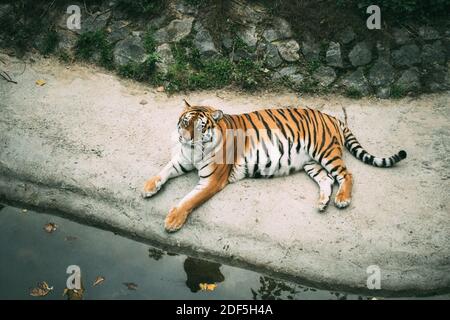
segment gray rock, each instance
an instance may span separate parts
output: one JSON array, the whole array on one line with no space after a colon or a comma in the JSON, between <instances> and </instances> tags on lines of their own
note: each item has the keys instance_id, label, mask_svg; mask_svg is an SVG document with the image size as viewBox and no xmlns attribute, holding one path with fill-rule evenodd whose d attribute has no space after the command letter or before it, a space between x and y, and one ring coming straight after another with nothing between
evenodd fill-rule
<instances>
[{"instance_id":1,"label":"gray rock","mask_svg":"<svg viewBox=\"0 0 450 320\"><path fill-rule=\"evenodd\" d=\"M0 4L0 18L4 17L5 16L11 12L12 12L13 6L10 4Z\"/></svg>"},{"instance_id":2,"label":"gray rock","mask_svg":"<svg viewBox=\"0 0 450 320\"><path fill-rule=\"evenodd\" d=\"M191 31L194 18L188 17L190 18L178 19L172 20L167 26L156 31L154 35L155 40L159 43L172 42L177 42L189 35Z\"/></svg>"},{"instance_id":3,"label":"gray rock","mask_svg":"<svg viewBox=\"0 0 450 320\"><path fill-rule=\"evenodd\" d=\"M265 57L265 61L266 65L272 68L275 68L282 64L283 61L280 56L278 52L278 50L276 46L270 43L266 44L268 45L264 45Z\"/></svg>"},{"instance_id":4,"label":"gray rock","mask_svg":"<svg viewBox=\"0 0 450 320\"><path fill-rule=\"evenodd\" d=\"M368 74L368 79L370 84L376 87L385 87L393 82L394 78L394 68L387 62L383 59L378 59L371 68Z\"/></svg>"},{"instance_id":5,"label":"gray rock","mask_svg":"<svg viewBox=\"0 0 450 320\"><path fill-rule=\"evenodd\" d=\"M403 45L408 44L412 42L412 39L410 34L407 29L401 28L394 28L392 32L393 37L395 44L399 45Z\"/></svg>"},{"instance_id":6,"label":"gray rock","mask_svg":"<svg viewBox=\"0 0 450 320\"><path fill-rule=\"evenodd\" d=\"M441 41L439 40L437 41L436 41L432 44L426 44L422 47L422 51L421 55L422 63L427 65L436 64L444 64L446 61L446 53Z\"/></svg>"},{"instance_id":7,"label":"gray rock","mask_svg":"<svg viewBox=\"0 0 450 320\"><path fill-rule=\"evenodd\" d=\"M378 89L377 87L376 93L375 93L378 98L385 99L389 98L391 94L391 88L389 87L379 87Z\"/></svg>"},{"instance_id":8,"label":"gray rock","mask_svg":"<svg viewBox=\"0 0 450 320\"><path fill-rule=\"evenodd\" d=\"M429 68L424 76L423 81L424 86L429 90L433 92L441 91L450 89L450 76L447 67L439 65L434 65L433 67Z\"/></svg>"},{"instance_id":9,"label":"gray rock","mask_svg":"<svg viewBox=\"0 0 450 320\"><path fill-rule=\"evenodd\" d=\"M129 36L125 39L117 42L113 51L114 61L116 65L122 66L126 65L130 63L142 63L146 61L147 55L146 50L144 49L142 41L140 37Z\"/></svg>"},{"instance_id":10,"label":"gray rock","mask_svg":"<svg viewBox=\"0 0 450 320\"><path fill-rule=\"evenodd\" d=\"M282 18L276 17L278 18L274 18L272 22L271 27L267 29L263 32L263 36L266 41L271 42L278 40L281 40L286 39L292 37L292 32L290 24L284 19Z\"/></svg>"},{"instance_id":11,"label":"gray rock","mask_svg":"<svg viewBox=\"0 0 450 320\"><path fill-rule=\"evenodd\" d=\"M222 44L224 48L228 50L232 49L233 45L233 39L231 35L232 34L227 33L223 35L222 40Z\"/></svg>"},{"instance_id":12,"label":"gray rock","mask_svg":"<svg viewBox=\"0 0 450 320\"><path fill-rule=\"evenodd\" d=\"M210 58L218 55L218 50L217 50L213 40L208 30L203 27L203 25L198 22L195 27L195 28L197 32L193 41L195 46L199 51L200 55L205 58Z\"/></svg>"},{"instance_id":13,"label":"gray rock","mask_svg":"<svg viewBox=\"0 0 450 320\"><path fill-rule=\"evenodd\" d=\"M125 27L127 26L127 22L123 21L115 21L111 23L111 24L107 29L107 39L110 43L114 43L120 40L121 40L125 39L129 34L129 30Z\"/></svg>"},{"instance_id":14,"label":"gray rock","mask_svg":"<svg viewBox=\"0 0 450 320\"><path fill-rule=\"evenodd\" d=\"M228 7L229 5L228 11L230 14L230 18L232 21L236 21L242 24L256 24L260 22L265 18L266 14L266 8L262 5L256 2L252 2L244 0L235 0L233 1L228 1Z\"/></svg>"},{"instance_id":15,"label":"gray rock","mask_svg":"<svg viewBox=\"0 0 450 320\"><path fill-rule=\"evenodd\" d=\"M341 68L343 67L343 63L341 51L340 44L336 42L330 42L328 49L326 53L326 61L329 66Z\"/></svg>"},{"instance_id":16,"label":"gray rock","mask_svg":"<svg viewBox=\"0 0 450 320\"><path fill-rule=\"evenodd\" d=\"M356 67L368 64L372 59L372 54L370 46L365 42L358 42L353 48L350 52L349 55L349 59L352 65Z\"/></svg>"},{"instance_id":17,"label":"gray rock","mask_svg":"<svg viewBox=\"0 0 450 320\"><path fill-rule=\"evenodd\" d=\"M157 63L156 64L156 68L157 72L164 74L168 73L169 66L175 62L171 49L169 44L166 43L161 45L156 48L156 52L158 55L159 59Z\"/></svg>"},{"instance_id":18,"label":"gray rock","mask_svg":"<svg viewBox=\"0 0 450 320\"><path fill-rule=\"evenodd\" d=\"M234 60L233 61L237 62L244 59L252 59L256 58L256 54L255 51L251 51L247 50L244 48L237 48L234 50L235 51L230 53L230 57Z\"/></svg>"},{"instance_id":19,"label":"gray rock","mask_svg":"<svg viewBox=\"0 0 450 320\"><path fill-rule=\"evenodd\" d=\"M362 66L361 68L360 66L357 70L350 73L345 76L344 77L341 81L341 86L347 90L347 91L351 91L357 93L361 95L368 95L370 91L370 87L366 78L364 74Z\"/></svg>"},{"instance_id":20,"label":"gray rock","mask_svg":"<svg viewBox=\"0 0 450 320\"><path fill-rule=\"evenodd\" d=\"M299 73L291 75L287 78L289 82L290 82L292 86L296 88L300 88L304 82L305 79L303 75Z\"/></svg>"},{"instance_id":21,"label":"gray rock","mask_svg":"<svg viewBox=\"0 0 450 320\"><path fill-rule=\"evenodd\" d=\"M418 46L414 44L410 44L412 45L405 45L401 47L397 50L394 50L391 55L392 57L393 62L395 66L411 66L415 64L420 63L421 56L420 54L420 50Z\"/></svg>"},{"instance_id":22,"label":"gray rock","mask_svg":"<svg viewBox=\"0 0 450 320\"><path fill-rule=\"evenodd\" d=\"M282 78L291 76L299 72L299 71L298 67L294 66L287 66L274 73L272 77L273 80L277 80L282 79Z\"/></svg>"},{"instance_id":23,"label":"gray rock","mask_svg":"<svg viewBox=\"0 0 450 320\"><path fill-rule=\"evenodd\" d=\"M319 60L320 50L320 46L312 37L308 37L303 41L302 42L301 51L305 59L310 62L317 61Z\"/></svg>"},{"instance_id":24,"label":"gray rock","mask_svg":"<svg viewBox=\"0 0 450 320\"><path fill-rule=\"evenodd\" d=\"M401 76L399 78L395 83L395 85L405 91L411 91L420 89L421 85L420 83L419 70L415 67L413 67L409 69L402 72Z\"/></svg>"},{"instance_id":25,"label":"gray rock","mask_svg":"<svg viewBox=\"0 0 450 320\"><path fill-rule=\"evenodd\" d=\"M81 25L81 29L77 29L73 30L75 33L80 34L87 32L94 32L99 31L105 29L105 28L109 21L111 17L111 11L109 11L103 14L99 13L91 15L84 15L82 16ZM63 27L67 28L67 24Z\"/></svg>"},{"instance_id":26,"label":"gray rock","mask_svg":"<svg viewBox=\"0 0 450 320\"><path fill-rule=\"evenodd\" d=\"M78 40L78 36L73 32L67 29L58 29L57 32L59 41L58 45L58 49L67 53L71 53L74 49L76 45Z\"/></svg>"},{"instance_id":27,"label":"gray rock","mask_svg":"<svg viewBox=\"0 0 450 320\"><path fill-rule=\"evenodd\" d=\"M273 74L272 79L272 80L276 81L285 80L289 82L294 88L299 88L303 84L305 79L303 75L299 72L299 68L295 66L289 66L281 69Z\"/></svg>"},{"instance_id":28,"label":"gray rock","mask_svg":"<svg viewBox=\"0 0 450 320\"><path fill-rule=\"evenodd\" d=\"M314 73L312 77L315 80L319 83L319 85L323 87L327 87L336 80L336 74L333 68L326 66L320 66Z\"/></svg>"},{"instance_id":29,"label":"gray rock","mask_svg":"<svg viewBox=\"0 0 450 320\"><path fill-rule=\"evenodd\" d=\"M419 28L419 35L422 39L427 41L430 40L436 40L440 38L439 32L434 29L434 28L427 26L423 26Z\"/></svg>"},{"instance_id":30,"label":"gray rock","mask_svg":"<svg viewBox=\"0 0 450 320\"><path fill-rule=\"evenodd\" d=\"M162 27L167 19L167 16L164 14L161 15L152 19L147 23L146 27L147 31L149 29L158 29Z\"/></svg>"},{"instance_id":31,"label":"gray rock","mask_svg":"<svg viewBox=\"0 0 450 320\"><path fill-rule=\"evenodd\" d=\"M255 48L258 40L257 30L255 25L248 25L250 26L245 26L241 28L241 29L237 31L237 35L247 46L251 48Z\"/></svg>"},{"instance_id":32,"label":"gray rock","mask_svg":"<svg viewBox=\"0 0 450 320\"><path fill-rule=\"evenodd\" d=\"M194 6L189 4L184 1L178 1L176 4L176 10L182 14L191 15L197 15L198 11L198 9Z\"/></svg>"},{"instance_id":33,"label":"gray rock","mask_svg":"<svg viewBox=\"0 0 450 320\"><path fill-rule=\"evenodd\" d=\"M298 42L292 39L290 40L284 40L273 43L277 46L280 55L285 61L292 62L299 60L300 57L298 52L300 48Z\"/></svg>"},{"instance_id":34,"label":"gray rock","mask_svg":"<svg viewBox=\"0 0 450 320\"><path fill-rule=\"evenodd\" d=\"M342 33L338 35L338 38L340 42L344 44L348 44L354 40L356 39L356 35L352 28L350 27L346 27L342 32Z\"/></svg>"},{"instance_id":35,"label":"gray rock","mask_svg":"<svg viewBox=\"0 0 450 320\"><path fill-rule=\"evenodd\" d=\"M377 53L379 59L383 59L388 62L391 60L391 52L389 44L387 41L378 41L376 45Z\"/></svg>"}]
</instances>

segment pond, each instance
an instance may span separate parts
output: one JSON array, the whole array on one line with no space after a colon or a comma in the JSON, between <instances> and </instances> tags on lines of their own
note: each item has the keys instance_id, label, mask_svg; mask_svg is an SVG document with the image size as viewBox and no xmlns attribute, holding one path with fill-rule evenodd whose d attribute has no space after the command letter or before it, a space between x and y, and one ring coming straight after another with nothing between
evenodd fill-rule
<instances>
[{"instance_id":1,"label":"pond","mask_svg":"<svg viewBox=\"0 0 450 320\"><path fill-rule=\"evenodd\" d=\"M371 297L315 289L291 282L277 279L252 271L198 259L184 255L174 254L115 234L111 232L84 225L53 215L8 206L0 205L0 299L67 299L69 295L63 295L69 273L66 273L68 266L75 265L80 268L83 288L83 299L371 299ZM47 295L40 297L32 297L29 291L43 281L53 288ZM96 280L101 283L93 285Z\"/></svg>"}]
</instances>

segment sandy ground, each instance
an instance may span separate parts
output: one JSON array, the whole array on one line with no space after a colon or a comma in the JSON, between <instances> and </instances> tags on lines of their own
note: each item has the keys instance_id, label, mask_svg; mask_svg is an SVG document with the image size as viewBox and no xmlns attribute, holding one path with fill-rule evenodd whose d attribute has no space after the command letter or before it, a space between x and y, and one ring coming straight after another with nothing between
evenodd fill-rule
<instances>
[{"instance_id":1,"label":"sandy ground","mask_svg":"<svg viewBox=\"0 0 450 320\"><path fill-rule=\"evenodd\" d=\"M144 85L124 80L91 66L72 65L67 67L53 60L41 59L27 65L1 54L2 65L19 84L12 84L0 79L0 198L46 209L54 209L66 213L69 217L180 251L221 262L252 268L323 288L370 292L374 295L389 294L424 294L450 290L450 145L449 141L450 123L449 92L399 100L351 99L335 96L311 97L297 95L291 92L246 94L231 89L169 96ZM195 104L207 104L222 108L224 112L235 113L268 107L295 105L309 106L342 117L342 105L347 108L351 129L368 151L379 156L389 156L401 149L408 151L408 158L395 167L388 169L374 168L359 162L346 151L345 160L355 179L352 205L343 211L331 205L325 214L319 214L314 207L319 193L317 187L303 171L284 178L246 180L230 185L192 214L184 228L175 234L165 233L163 226L165 214L196 184L196 172L169 181L156 197L144 201L139 195L145 180L157 173L169 159L172 144L171 135L182 107L183 97ZM381 291L374 292L367 289L367 267L377 265L381 271ZM43 87L34 84L39 78L47 81Z\"/></svg>"}]
</instances>

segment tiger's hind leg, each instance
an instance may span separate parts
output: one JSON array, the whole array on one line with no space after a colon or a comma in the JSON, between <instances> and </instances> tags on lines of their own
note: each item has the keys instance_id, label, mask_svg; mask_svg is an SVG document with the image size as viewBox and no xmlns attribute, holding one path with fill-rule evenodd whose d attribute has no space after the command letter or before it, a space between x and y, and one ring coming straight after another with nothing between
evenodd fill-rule
<instances>
[{"instance_id":1,"label":"tiger's hind leg","mask_svg":"<svg viewBox=\"0 0 450 320\"><path fill-rule=\"evenodd\" d=\"M332 176L336 179L339 185L339 189L336 195L335 200L335 205L339 208L345 208L350 204L351 200L351 196L353 184L352 174L348 171L342 158L342 150L340 145L335 144L328 150L324 152L324 156L320 159L320 163L328 172Z\"/></svg>"},{"instance_id":2,"label":"tiger's hind leg","mask_svg":"<svg viewBox=\"0 0 450 320\"><path fill-rule=\"evenodd\" d=\"M319 185L320 192L319 190L318 210L321 212L325 211L330 199L332 192L332 188L335 180L321 165L315 162L309 162L304 167L305 172Z\"/></svg>"}]
</instances>

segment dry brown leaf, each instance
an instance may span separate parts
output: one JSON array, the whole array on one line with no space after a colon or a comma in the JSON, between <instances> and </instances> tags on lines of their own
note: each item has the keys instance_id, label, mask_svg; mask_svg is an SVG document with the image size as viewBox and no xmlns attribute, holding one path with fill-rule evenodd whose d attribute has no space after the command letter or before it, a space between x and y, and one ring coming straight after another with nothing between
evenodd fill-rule
<instances>
[{"instance_id":1,"label":"dry brown leaf","mask_svg":"<svg viewBox=\"0 0 450 320\"><path fill-rule=\"evenodd\" d=\"M217 285L217 284L200 283L199 286L202 291L214 291L216 289Z\"/></svg>"},{"instance_id":2,"label":"dry brown leaf","mask_svg":"<svg viewBox=\"0 0 450 320\"><path fill-rule=\"evenodd\" d=\"M122 283L130 290L137 290L138 285L134 283L130 282L124 282L126 283Z\"/></svg>"},{"instance_id":3,"label":"dry brown leaf","mask_svg":"<svg viewBox=\"0 0 450 320\"><path fill-rule=\"evenodd\" d=\"M41 86L45 85L46 83L46 81L42 79L36 80L36 85Z\"/></svg>"},{"instance_id":4,"label":"dry brown leaf","mask_svg":"<svg viewBox=\"0 0 450 320\"><path fill-rule=\"evenodd\" d=\"M51 233L55 231L56 231L57 227L58 226L54 223L48 223L44 226L44 230L48 233Z\"/></svg>"},{"instance_id":5,"label":"dry brown leaf","mask_svg":"<svg viewBox=\"0 0 450 320\"><path fill-rule=\"evenodd\" d=\"M159 92L164 92L165 90L164 86L160 86L158 87L157 87L156 91Z\"/></svg>"},{"instance_id":6,"label":"dry brown leaf","mask_svg":"<svg viewBox=\"0 0 450 320\"><path fill-rule=\"evenodd\" d=\"M38 283L38 286L30 290L30 295L36 297L41 297L46 296L49 292L53 290L53 287L50 287L45 281L41 281L43 282Z\"/></svg>"},{"instance_id":7,"label":"dry brown leaf","mask_svg":"<svg viewBox=\"0 0 450 320\"><path fill-rule=\"evenodd\" d=\"M93 284L93 288L94 287L100 284L104 281L105 281L105 278L101 276L97 276L97 277L94 282Z\"/></svg>"}]
</instances>

